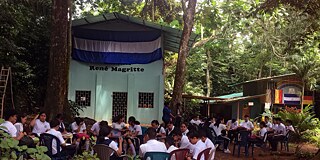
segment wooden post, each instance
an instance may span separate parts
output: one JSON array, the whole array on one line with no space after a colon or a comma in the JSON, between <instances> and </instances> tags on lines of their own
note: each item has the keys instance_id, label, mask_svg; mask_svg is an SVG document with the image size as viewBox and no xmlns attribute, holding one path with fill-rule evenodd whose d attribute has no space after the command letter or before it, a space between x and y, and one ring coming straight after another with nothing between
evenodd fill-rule
<instances>
[{"instance_id":1,"label":"wooden post","mask_svg":"<svg viewBox=\"0 0 320 160\"><path fill-rule=\"evenodd\" d=\"M238 100L237 105L237 120L239 123L240 117L240 105Z\"/></svg>"},{"instance_id":2,"label":"wooden post","mask_svg":"<svg viewBox=\"0 0 320 160\"><path fill-rule=\"evenodd\" d=\"M207 107L207 115L209 119L210 116L210 100L208 98Z\"/></svg>"}]
</instances>

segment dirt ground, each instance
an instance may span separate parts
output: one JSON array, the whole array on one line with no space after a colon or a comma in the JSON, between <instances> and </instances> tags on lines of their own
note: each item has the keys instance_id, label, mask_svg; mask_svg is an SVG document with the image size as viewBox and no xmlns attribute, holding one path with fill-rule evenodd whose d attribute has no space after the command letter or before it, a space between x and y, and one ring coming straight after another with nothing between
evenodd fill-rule
<instances>
[{"instance_id":1,"label":"dirt ground","mask_svg":"<svg viewBox=\"0 0 320 160\"><path fill-rule=\"evenodd\" d=\"M215 158L215 160L303 160L307 160L311 158L298 158L294 155L296 150L297 150L297 144L289 144L289 152L283 151L276 152L272 152L265 150L260 149L262 148L256 147L254 149L253 157L252 158L251 146L249 149L249 155L247 158L244 154L244 148L242 147L240 152L240 156L238 158L237 153L237 146L236 148L235 155L231 154L233 153L233 145L232 143L229 147L229 148L231 152L230 154L223 153L223 151L216 151ZM311 144L300 144L301 148L301 152L304 153L308 152L311 153L315 153L319 150L318 149L317 147ZM278 149L279 151L280 149L280 145Z\"/></svg>"}]
</instances>

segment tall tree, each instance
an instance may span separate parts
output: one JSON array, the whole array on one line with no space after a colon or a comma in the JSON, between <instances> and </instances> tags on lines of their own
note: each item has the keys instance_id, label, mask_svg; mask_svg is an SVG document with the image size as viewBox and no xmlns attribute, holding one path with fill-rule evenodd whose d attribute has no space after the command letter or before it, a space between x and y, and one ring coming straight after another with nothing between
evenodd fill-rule
<instances>
[{"instance_id":1,"label":"tall tree","mask_svg":"<svg viewBox=\"0 0 320 160\"><path fill-rule=\"evenodd\" d=\"M67 98L68 72L70 57L68 50L68 26L69 28L68 21L68 9L70 4L70 0L64 1L66 0L52 0L52 17L51 40L48 77L45 103L45 107L50 113L50 117L57 113L62 113L64 107L67 103Z\"/></svg>"},{"instance_id":2,"label":"tall tree","mask_svg":"<svg viewBox=\"0 0 320 160\"><path fill-rule=\"evenodd\" d=\"M320 41L318 40L320 36L320 34L316 32L315 34L307 37L303 42L303 44L298 45L296 48L296 54L292 56L290 63L291 69L295 74L296 72L297 77L301 79L302 83L301 100L301 112L303 112L303 101L305 89L310 90L314 90L317 82L319 80L320 62L320 48L319 50Z\"/></svg>"},{"instance_id":3,"label":"tall tree","mask_svg":"<svg viewBox=\"0 0 320 160\"><path fill-rule=\"evenodd\" d=\"M177 103L181 103L182 101L182 94L185 82L186 64L186 60L189 50L188 44L192 30L194 22L195 9L197 1L198 0L181 0L184 13L183 15L184 25L182 35L180 42L179 52L178 57L176 69L175 76L174 86L172 99L170 103L170 107L176 106ZM186 8L186 6L187 1L188 2L188 6Z\"/></svg>"}]
</instances>

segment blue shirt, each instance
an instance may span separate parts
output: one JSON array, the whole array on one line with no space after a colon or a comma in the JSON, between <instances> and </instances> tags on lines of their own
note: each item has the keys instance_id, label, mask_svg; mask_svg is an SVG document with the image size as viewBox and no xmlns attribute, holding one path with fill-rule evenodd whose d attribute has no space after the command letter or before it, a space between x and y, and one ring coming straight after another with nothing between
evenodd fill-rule
<instances>
[{"instance_id":1,"label":"blue shirt","mask_svg":"<svg viewBox=\"0 0 320 160\"><path fill-rule=\"evenodd\" d=\"M163 109L163 119L169 121L171 117L171 115L170 117L171 111L168 106L165 106Z\"/></svg>"}]
</instances>

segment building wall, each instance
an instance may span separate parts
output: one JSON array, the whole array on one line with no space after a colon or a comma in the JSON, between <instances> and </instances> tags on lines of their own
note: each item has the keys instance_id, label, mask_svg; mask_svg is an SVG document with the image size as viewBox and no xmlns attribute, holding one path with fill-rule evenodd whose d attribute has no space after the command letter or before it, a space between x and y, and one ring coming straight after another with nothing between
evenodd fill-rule
<instances>
[{"instance_id":1,"label":"building wall","mask_svg":"<svg viewBox=\"0 0 320 160\"><path fill-rule=\"evenodd\" d=\"M70 72L69 91L68 96L70 100L75 101L75 91L80 90L91 91L91 103L81 114L81 116L92 118L99 121L104 119L111 123L112 115L112 96L113 92L128 92L127 105L128 105L127 112L127 117L134 116L143 124L149 124L151 120L156 119L161 120L164 97L164 86L162 70L163 66L163 61L161 60L148 64L120 65L111 65L89 64L71 60L70 67ZM138 108L138 98L139 92L150 92L154 93L154 108ZM124 72L115 70L115 67L120 68L140 68L140 72L131 70Z\"/></svg>"},{"instance_id":2,"label":"building wall","mask_svg":"<svg viewBox=\"0 0 320 160\"><path fill-rule=\"evenodd\" d=\"M254 105L249 107L250 111L250 118L255 118L259 116L263 113L264 109L264 104L260 102L259 98L255 98L255 99L240 101L239 104L239 110L240 112L239 117L240 119L244 119L243 111L244 107L248 106L248 102L253 102L254 104ZM237 118L237 112L238 102L234 102L233 104L232 102L232 118Z\"/></svg>"}]
</instances>

